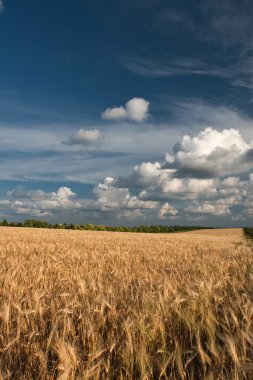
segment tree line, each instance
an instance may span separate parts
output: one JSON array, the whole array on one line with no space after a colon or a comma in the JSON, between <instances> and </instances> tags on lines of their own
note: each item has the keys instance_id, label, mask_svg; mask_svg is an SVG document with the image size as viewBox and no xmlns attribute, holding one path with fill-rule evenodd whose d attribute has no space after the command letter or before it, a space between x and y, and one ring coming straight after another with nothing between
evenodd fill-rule
<instances>
[{"instance_id":1,"label":"tree line","mask_svg":"<svg viewBox=\"0 0 253 380\"><path fill-rule=\"evenodd\" d=\"M245 236L250 238L253 239L253 230L252 226L250 229L250 227L246 227L245 229L244 227L244 232Z\"/></svg>"},{"instance_id":2,"label":"tree line","mask_svg":"<svg viewBox=\"0 0 253 380\"><path fill-rule=\"evenodd\" d=\"M9 222L5 219L0 222L0 226L17 227L43 228L58 229L82 230L99 231L131 232L152 233L167 233L189 231L209 228L211 227L191 226L186 226L174 225L170 226L166 225L142 225L130 227L128 226L111 226L90 224L86 224L60 223L52 224L46 221L36 220L32 219L28 219L23 222Z\"/></svg>"}]
</instances>

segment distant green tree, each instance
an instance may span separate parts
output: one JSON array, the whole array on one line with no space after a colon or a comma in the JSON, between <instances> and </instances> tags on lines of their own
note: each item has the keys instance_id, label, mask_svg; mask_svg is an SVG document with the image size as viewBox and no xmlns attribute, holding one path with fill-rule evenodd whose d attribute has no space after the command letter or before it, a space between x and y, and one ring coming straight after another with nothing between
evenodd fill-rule
<instances>
[{"instance_id":1,"label":"distant green tree","mask_svg":"<svg viewBox=\"0 0 253 380\"><path fill-rule=\"evenodd\" d=\"M96 225L96 230L99 231L105 231L105 226L103 225L98 225L97 227Z\"/></svg>"},{"instance_id":2,"label":"distant green tree","mask_svg":"<svg viewBox=\"0 0 253 380\"><path fill-rule=\"evenodd\" d=\"M24 227L33 227L33 221L29 219L27 220L25 220L24 223Z\"/></svg>"},{"instance_id":3,"label":"distant green tree","mask_svg":"<svg viewBox=\"0 0 253 380\"><path fill-rule=\"evenodd\" d=\"M94 230L95 228L93 224L87 224L86 226L87 230Z\"/></svg>"},{"instance_id":4,"label":"distant green tree","mask_svg":"<svg viewBox=\"0 0 253 380\"><path fill-rule=\"evenodd\" d=\"M47 222L45 221L41 221L32 219L28 219L24 221L24 226L26 227L43 228L48 228L52 226Z\"/></svg>"},{"instance_id":5,"label":"distant green tree","mask_svg":"<svg viewBox=\"0 0 253 380\"><path fill-rule=\"evenodd\" d=\"M75 224L71 224L71 229L76 230L80 229L79 226L80 225Z\"/></svg>"},{"instance_id":6,"label":"distant green tree","mask_svg":"<svg viewBox=\"0 0 253 380\"><path fill-rule=\"evenodd\" d=\"M66 224L65 223L63 224L60 223L60 224L57 223L53 225L53 228L56 229L65 229L66 228Z\"/></svg>"}]
</instances>

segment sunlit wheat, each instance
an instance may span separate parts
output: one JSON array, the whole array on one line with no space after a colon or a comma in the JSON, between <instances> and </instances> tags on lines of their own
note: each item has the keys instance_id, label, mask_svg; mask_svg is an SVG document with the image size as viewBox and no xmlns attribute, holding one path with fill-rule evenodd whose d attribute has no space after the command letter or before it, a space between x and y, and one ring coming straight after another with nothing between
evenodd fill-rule
<instances>
[{"instance_id":1,"label":"sunlit wheat","mask_svg":"<svg viewBox=\"0 0 253 380\"><path fill-rule=\"evenodd\" d=\"M24 229L12 228L0 228L0 379L56 379L60 380L89 379L131 379L218 380L253 379L253 281L252 244L244 238L242 230L219 230L172 234L146 234Z\"/></svg>"}]
</instances>

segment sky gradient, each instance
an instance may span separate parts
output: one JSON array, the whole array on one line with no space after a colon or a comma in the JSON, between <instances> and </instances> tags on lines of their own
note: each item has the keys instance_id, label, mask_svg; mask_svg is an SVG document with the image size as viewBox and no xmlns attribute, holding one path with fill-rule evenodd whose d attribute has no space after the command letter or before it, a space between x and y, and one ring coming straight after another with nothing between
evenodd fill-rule
<instances>
[{"instance_id":1,"label":"sky gradient","mask_svg":"<svg viewBox=\"0 0 253 380\"><path fill-rule=\"evenodd\" d=\"M158 224L195 224L215 226L243 226L253 224L253 6L250 0L193 1L135 0L77 0L73 2L56 0L18 2L13 0L0 0L0 159L0 220L6 218L11 221L35 218L56 222L90 223L115 225Z\"/></svg>"}]
</instances>

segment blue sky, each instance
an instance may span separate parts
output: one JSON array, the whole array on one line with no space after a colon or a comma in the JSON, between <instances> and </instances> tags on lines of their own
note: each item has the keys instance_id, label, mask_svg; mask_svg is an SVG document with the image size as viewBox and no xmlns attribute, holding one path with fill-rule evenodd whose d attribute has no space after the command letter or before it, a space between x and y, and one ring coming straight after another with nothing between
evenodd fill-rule
<instances>
[{"instance_id":1,"label":"blue sky","mask_svg":"<svg viewBox=\"0 0 253 380\"><path fill-rule=\"evenodd\" d=\"M110 0L77 0L71 3L64 1L0 1L0 42L1 48L0 73L0 219L19 220L31 217L57 222L87 222L113 224L194 224L232 226L251 224L253 215L253 69L253 6L250 0L239 1L229 0L214 1Z\"/></svg>"}]
</instances>

